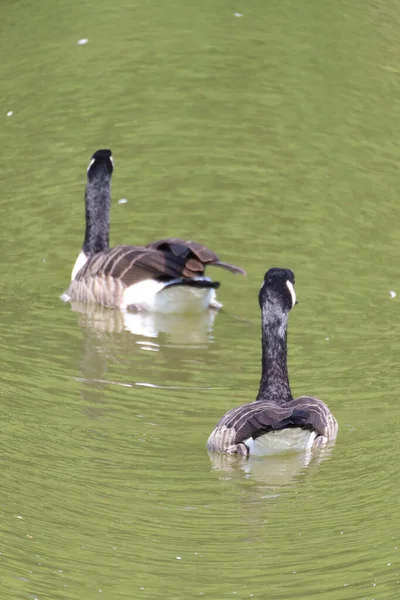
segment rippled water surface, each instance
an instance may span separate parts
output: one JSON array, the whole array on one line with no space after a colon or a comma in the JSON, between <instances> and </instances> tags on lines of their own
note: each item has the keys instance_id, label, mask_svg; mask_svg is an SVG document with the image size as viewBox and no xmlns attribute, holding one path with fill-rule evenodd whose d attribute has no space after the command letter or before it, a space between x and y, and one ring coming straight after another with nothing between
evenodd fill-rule
<instances>
[{"instance_id":1,"label":"rippled water surface","mask_svg":"<svg viewBox=\"0 0 400 600\"><path fill-rule=\"evenodd\" d=\"M400 308L391 291L400 293L400 143L400 6L397 0L231 2L218 0L195 3L172 0L7 1L0 6L1 156L0 186L2 257L0 329L1 401L0 598L45 600L239 598L286 600L394 600L400 597L399 436ZM93 150L111 146L116 164L113 182L111 243L144 243L167 235L195 239L212 247L222 259L243 266L249 273L247 279L214 270L224 311L218 315L124 318L113 311L84 312L60 301L83 238L83 195L86 167ZM255 398L260 374L260 329L257 293L265 270L273 265L294 269L299 302L289 319L289 365L293 392L314 394L327 402L341 425L336 447L308 465L300 455L243 461L234 457L209 456L204 445L211 430L226 409Z\"/></svg>"}]
</instances>

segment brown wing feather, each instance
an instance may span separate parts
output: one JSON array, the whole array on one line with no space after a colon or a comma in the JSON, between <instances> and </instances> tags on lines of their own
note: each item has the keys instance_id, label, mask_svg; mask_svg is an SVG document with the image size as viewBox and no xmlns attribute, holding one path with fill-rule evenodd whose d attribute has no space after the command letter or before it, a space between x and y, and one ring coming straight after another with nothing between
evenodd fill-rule
<instances>
[{"instance_id":1,"label":"brown wing feather","mask_svg":"<svg viewBox=\"0 0 400 600\"><path fill-rule=\"evenodd\" d=\"M191 277L202 275L204 271L204 267L199 261L195 262L192 258L189 262L183 257L172 253L146 247L119 246L97 254L89 259L76 276L76 281L86 281L90 278L109 278L118 279L126 287L149 278L169 280L184 277Z\"/></svg>"},{"instance_id":2,"label":"brown wing feather","mask_svg":"<svg viewBox=\"0 0 400 600\"><path fill-rule=\"evenodd\" d=\"M294 425L301 426L304 422L304 416L300 410L296 417L296 408L284 406L280 406L274 402L264 401L256 401L240 406L229 411L221 418L211 435L208 441L208 446L210 450L226 451L228 447L234 444L239 444L250 437L257 437L272 430L281 429L290 425Z\"/></svg>"},{"instance_id":3,"label":"brown wing feather","mask_svg":"<svg viewBox=\"0 0 400 600\"><path fill-rule=\"evenodd\" d=\"M296 409L301 409L308 412L308 416L306 420L306 425L313 429L320 435L327 437L328 441L333 440L336 438L338 430L338 425L336 420L325 403L317 398L309 396L301 396L289 402L288 406Z\"/></svg>"},{"instance_id":4,"label":"brown wing feather","mask_svg":"<svg viewBox=\"0 0 400 600\"><path fill-rule=\"evenodd\" d=\"M189 260L194 259L203 265L203 271L206 265L211 265L220 267L235 273L246 275L246 272L241 268L231 264L220 261L218 257L212 250L197 242L182 240L178 238L165 238L151 243L147 247L169 252L171 252L176 255L184 257Z\"/></svg>"},{"instance_id":5,"label":"brown wing feather","mask_svg":"<svg viewBox=\"0 0 400 600\"><path fill-rule=\"evenodd\" d=\"M235 443L240 443L250 437L256 438L270 431L278 430L290 427L305 427L307 414L302 410L299 410L292 407L280 407L273 403L266 403L262 409L248 417L239 428L236 429Z\"/></svg>"},{"instance_id":6,"label":"brown wing feather","mask_svg":"<svg viewBox=\"0 0 400 600\"><path fill-rule=\"evenodd\" d=\"M298 427L313 430L330 440L335 439L337 432L337 422L325 404L320 400L308 396L304 396L291 401L285 405L281 406L272 401L256 401L240 406L229 411L223 416L210 436L208 442L209 450L226 451L233 445L239 445L250 437L256 438L270 431L291 427Z\"/></svg>"},{"instance_id":7,"label":"brown wing feather","mask_svg":"<svg viewBox=\"0 0 400 600\"><path fill-rule=\"evenodd\" d=\"M75 278L82 281L90 277L112 277L120 280L127 286L151 278L168 280L183 277L191 277L202 276L207 265L221 266L235 272L245 273L242 269L233 265L220 262L216 254L204 246L196 242L186 242L177 238L160 240L146 246L119 246L99 253L90 258Z\"/></svg>"}]
</instances>

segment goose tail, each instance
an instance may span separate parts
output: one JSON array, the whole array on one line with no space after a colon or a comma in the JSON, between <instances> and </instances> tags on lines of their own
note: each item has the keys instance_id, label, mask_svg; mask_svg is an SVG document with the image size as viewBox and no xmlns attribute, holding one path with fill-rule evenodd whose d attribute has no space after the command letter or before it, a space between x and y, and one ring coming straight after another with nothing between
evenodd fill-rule
<instances>
[{"instance_id":1,"label":"goose tail","mask_svg":"<svg viewBox=\"0 0 400 600\"><path fill-rule=\"evenodd\" d=\"M215 266L225 269L233 273L240 274L244 276L248 276L245 270L235 265L228 263L223 262L218 260L217 262L213 262L212 265Z\"/></svg>"}]
</instances>

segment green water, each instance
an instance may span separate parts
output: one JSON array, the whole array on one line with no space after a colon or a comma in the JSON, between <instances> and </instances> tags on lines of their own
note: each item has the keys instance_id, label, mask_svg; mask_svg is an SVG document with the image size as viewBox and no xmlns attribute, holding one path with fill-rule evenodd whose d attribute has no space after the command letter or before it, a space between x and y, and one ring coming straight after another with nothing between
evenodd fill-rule
<instances>
[{"instance_id":1,"label":"green water","mask_svg":"<svg viewBox=\"0 0 400 600\"><path fill-rule=\"evenodd\" d=\"M283 0L243 2L163 0L7 1L0 6L1 164L2 263L0 329L1 376L0 495L0 598L45 600L239 598L283 600L394 600L400 597L400 534L398 502L400 327L398 298L390 299L390 289L400 293L400 173L400 5L398 1ZM214 270L211 274L222 282L219 298L225 306L213 323L189 317L152 322L154 338L126 331L115 313L79 314L60 301L83 238L83 194L86 167L93 150L111 146L115 162L111 243L143 243L168 235L203 241L224 259L247 269L247 279ZM325 400L341 424L334 452L306 468L298 458L211 463L204 444L219 417L230 407L255 398L259 379L260 350L257 293L265 270L273 265L294 269L299 303L290 317L289 366L294 394L311 393Z\"/></svg>"}]
</instances>

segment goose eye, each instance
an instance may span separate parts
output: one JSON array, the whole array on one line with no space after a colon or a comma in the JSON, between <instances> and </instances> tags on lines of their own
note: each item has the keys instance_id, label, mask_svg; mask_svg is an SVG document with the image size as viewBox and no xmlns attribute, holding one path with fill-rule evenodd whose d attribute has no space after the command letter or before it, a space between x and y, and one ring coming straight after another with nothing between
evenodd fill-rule
<instances>
[{"instance_id":1,"label":"goose eye","mask_svg":"<svg viewBox=\"0 0 400 600\"><path fill-rule=\"evenodd\" d=\"M291 296L292 302L292 309L296 302L296 296L293 284L288 280L287 279L286 284L287 286Z\"/></svg>"}]
</instances>

